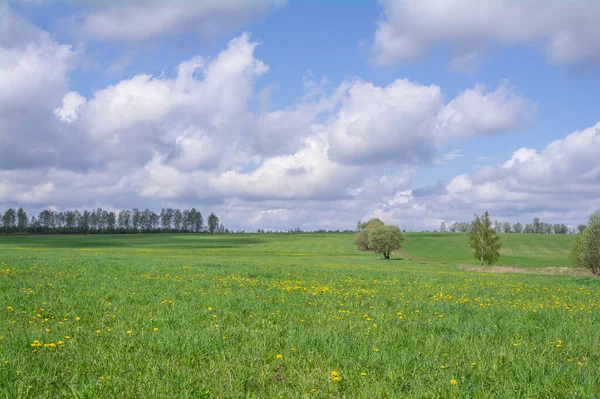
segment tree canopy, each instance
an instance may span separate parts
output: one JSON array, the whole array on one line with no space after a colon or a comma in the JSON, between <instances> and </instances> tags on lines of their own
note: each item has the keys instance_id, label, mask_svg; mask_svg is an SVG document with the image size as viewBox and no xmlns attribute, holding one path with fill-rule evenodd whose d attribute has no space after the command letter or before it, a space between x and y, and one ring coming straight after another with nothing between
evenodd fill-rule
<instances>
[{"instance_id":1,"label":"tree canopy","mask_svg":"<svg viewBox=\"0 0 600 399\"><path fill-rule=\"evenodd\" d=\"M390 256L393 251L400 249L404 239L404 237L399 227L391 225L386 226L384 225L372 229L369 234L368 243L370 250L383 255L385 259L390 259Z\"/></svg>"},{"instance_id":2,"label":"tree canopy","mask_svg":"<svg viewBox=\"0 0 600 399\"><path fill-rule=\"evenodd\" d=\"M582 232L576 236L573 242L571 252L571 258L572 264L576 267L580 267L588 269L595 275L600 275L600 211L598 211L591 215L587 227L581 230Z\"/></svg>"},{"instance_id":3,"label":"tree canopy","mask_svg":"<svg viewBox=\"0 0 600 399\"><path fill-rule=\"evenodd\" d=\"M475 215L475 218L472 223L472 227L469 236L470 245L473 249L475 258L480 261L481 266L483 266L484 262L490 265L496 262L499 258L499 249L501 248L500 239L496 231L492 226L487 210L482 216Z\"/></svg>"},{"instance_id":4,"label":"tree canopy","mask_svg":"<svg viewBox=\"0 0 600 399\"><path fill-rule=\"evenodd\" d=\"M356 234L355 243L360 251L370 251L369 244L369 232L374 229L378 227L384 226L384 224L381 220L377 218L373 218L366 222L361 224L361 229L357 235Z\"/></svg>"}]
</instances>

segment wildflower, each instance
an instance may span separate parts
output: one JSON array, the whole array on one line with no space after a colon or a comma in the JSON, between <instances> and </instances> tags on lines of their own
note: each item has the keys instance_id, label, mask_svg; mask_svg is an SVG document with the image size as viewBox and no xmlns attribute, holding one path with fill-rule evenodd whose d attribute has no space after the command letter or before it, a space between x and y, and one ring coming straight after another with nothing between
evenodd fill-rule
<instances>
[{"instance_id":1,"label":"wildflower","mask_svg":"<svg viewBox=\"0 0 600 399\"><path fill-rule=\"evenodd\" d=\"M276 357L278 359L282 359L283 356L281 354L277 354Z\"/></svg>"},{"instance_id":2,"label":"wildflower","mask_svg":"<svg viewBox=\"0 0 600 399\"><path fill-rule=\"evenodd\" d=\"M133 333L132 332L131 330L127 330L127 334L129 335Z\"/></svg>"},{"instance_id":3,"label":"wildflower","mask_svg":"<svg viewBox=\"0 0 600 399\"><path fill-rule=\"evenodd\" d=\"M333 377L332 380L333 381L337 382L340 381L340 377Z\"/></svg>"},{"instance_id":4,"label":"wildflower","mask_svg":"<svg viewBox=\"0 0 600 399\"><path fill-rule=\"evenodd\" d=\"M293 351L296 351L296 348L293 347L289 350Z\"/></svg>"},{"instance_id":5,"label":"wildflower","mask_svg":"<svg viewBox=\"0 0 600 399\"><path fill-rule=\"evenodd\" d=\"M159 330L156 326L154 329L153 327L153 331L156 332Z\"/></svg>"},{"instance_id":6,"label":"wildflower","mask_svg":"<svg viewBox=\"0 0 600 399\"><path fill-rule=\"evenodd\" d=\"M339 375L339 373L335 370L331 371L332 378L333 377L338 377Z\"/></svg>"},{"instance_id":7,"label":"wildflower","mask_svg":"<svg viewBox=\"0 0 600 399\"><path fill-rule=\"evenodd\" d=\"M582 366L583 366L583 363L579 361L578 363L577 361L577 365Z\"/></svg>"},{"instance_id":8,"label":"wildflower","mask_svg":"<svg viewBox=\"0 0 600 399\"><path fill-rule=\"evenodd\" d=\"M57 344L62 346L63 344L64 346L64 342L61 340L60 339L57 343Z\"/></svg>"},{"instance_id":9,"label":"wildflower","mask_svg":"<svg viewBox=\"0 0 600 399\"><path fill-rule=\"evenodd\" d=\"M518 346L518 343L514 343L513 346L516 347Z\"/></svg>"},{"instance_id":10,"label":"wildflower","mask_svg":"<svg viewBox=\"0 0 600 399\"><path fill-rule=\"evenodd\" d=\"M367 373L366 372L362 372L359 374L363 377L367 375Z\"/></svg>"},{"instance_id":11,"label":"wildflower","mask_svg":"<svg viewBox=\"0 0 600 399\"><path fill-rule=\"evenodd\" d=\"M440 367L441 369L445 369L445 365L441 365Z\"/></svg>"},{"instance_id":12,"label":"wildflower","mask_svg":"<svg viewBox=\"0 0 600 399\"><path fill-rule=\"evenodd\" d=\"M80 317L76 317L75 319L76 321L80 321L82 319Z\"/></svg>"},{"instance_id":13,"label":"wildflower","mask_svg":"<svg viewBox=\"0 0 600 399\"><path fill-rule=\"evenodd\" d=\"M452 385L456 385L457 383L456 379L451 379L450 382Z\"/></svg>"},{"instance_id":14,"label":"wildflower","mask_svg":"<svg viewBox=\"0 0 600 399\"><path fill-rule=\"evenodd\" d=\"M99 334L102 332L100 330L96 330L96 333Z\"/></svg>"},{"instance_id":15,"label":"wildflower","mask_svg":"<svg viewBox=\"0 0 600 399\"><path fill-rule=\"evenodd\" d=\"M377 328L377 324L375 323L373 323L373 328Z\"/></svg>"},{"instance_id":16,"label":"wildflower","mask_svg":"<svg viewBox=\"0 0 600 399\"><path fill-rule=\"evenodd\" d=\"M14 311L14 310L10 305L9 307L8 305L7 310L10 312Z\"/></svg>"},{"instance_id":17,"label":"wildflower","mask_svg":"<svg viewBox=\"0 0 600 399\"><path fill-rule=\"evenodd\" d=\"M215 324L215 328L219 328L219 324Z\"/></svg>"},{"instance_id":18,"label":"wildflower","mask_svg":"<svg viewBox=\"0 0 600 399\"><path fill-rule=\"evenodd\" d=\"M208 311L212 311L213 309L213 308L209 306L208 309Z\"/></svg>"},{"instance_id":19,"label":"wildflower","mask_svg":"<svg viewBox=\"0 0 600 399\"><path fill-rule=\"evenodd\" d=\"M471 364L472 366L476 366L476 362L472 362Z\"/></svg>"}]
</instances>

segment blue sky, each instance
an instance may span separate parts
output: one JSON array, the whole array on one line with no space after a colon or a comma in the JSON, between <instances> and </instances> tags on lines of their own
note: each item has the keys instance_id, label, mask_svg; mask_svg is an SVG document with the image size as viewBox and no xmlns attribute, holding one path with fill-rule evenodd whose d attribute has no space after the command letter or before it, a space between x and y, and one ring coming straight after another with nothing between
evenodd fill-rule
<instances>
[{"instance_id":1,"label":"blue sky","mask_svg":"<svg viewBox=\"0 0 600 399\"><path fill-rule=\"evenodd\" d=\"M597 94L600 90L600 41L595 33L600 20L600 7L593 1L523 1L427 0L417 3L406 0L360 1L314 1L228 0L223 2L59 1L0 1L0 78L0 110L0 209L19 205L36 212L48 206L60 209L189 206L216 213L232 228L353 228L358 220L377 216L411 230L434 229L443 221L469 220L473 213L489 209L494 219L526 222L537 216L550 222L577 225L600 205L596 200L600 191L600 133ZM189 76L177 71L185 63L195 64Z\"/></svg>"}]
</instances>

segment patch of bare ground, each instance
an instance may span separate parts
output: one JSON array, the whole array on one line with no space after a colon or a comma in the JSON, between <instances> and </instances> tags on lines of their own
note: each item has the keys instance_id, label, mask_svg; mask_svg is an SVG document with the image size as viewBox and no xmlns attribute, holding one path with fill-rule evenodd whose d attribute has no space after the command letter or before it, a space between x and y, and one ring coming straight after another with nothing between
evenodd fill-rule
<instances>
[{"instance_id":1,"label":"patch of bare ground","mask_svg":"<svg viewBox=\"0 0 600 399\"><path fill-rule=\"evenodd\" d=\"M562 267L531 268L526 268L510 266L489 266L477 267L461 264L460 269L465 271L478 272L516 274L534 274L557 275L591 276L594 276L589 270L580 268Z\"/></svg>"}]
</instances>

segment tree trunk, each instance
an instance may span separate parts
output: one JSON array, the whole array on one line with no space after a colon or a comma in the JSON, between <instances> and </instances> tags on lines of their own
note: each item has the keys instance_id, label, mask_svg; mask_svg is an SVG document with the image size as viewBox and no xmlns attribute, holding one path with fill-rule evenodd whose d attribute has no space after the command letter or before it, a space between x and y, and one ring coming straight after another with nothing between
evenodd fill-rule
<instances>
[{"instance_id":1,"label":"tree trunk","mask_svg":"<svg viewBox=\"0 0 600 399\"><path fill-rule=\"evenodd\" d=\"M389 260L390 258L390 253L388 252L384 252L384 255L385 259Z\"/></svg>"},{"instance_id":2,"label":"tree trunk","mask_svg":"<svg viewBox=\"0 0 600 399\"><path fill-rule=\"evenodd\" d=\"M481 264L479 265L484 266L484 258L482 254L480 258Z\"/></svg>"}]
</instances>

